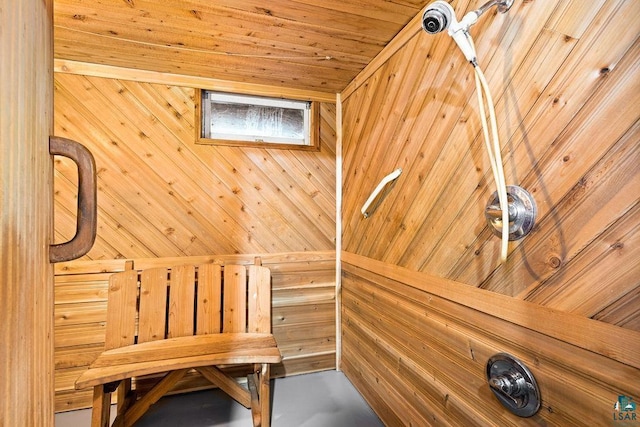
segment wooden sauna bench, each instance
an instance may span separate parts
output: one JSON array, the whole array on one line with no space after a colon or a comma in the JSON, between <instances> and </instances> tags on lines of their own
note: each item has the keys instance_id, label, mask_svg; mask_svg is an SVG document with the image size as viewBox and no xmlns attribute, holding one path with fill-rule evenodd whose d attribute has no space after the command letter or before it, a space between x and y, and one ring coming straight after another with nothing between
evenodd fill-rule
<instances>
[{"instance_id":1,"label":"wooden sauna bench","mask_svg":"<svg viewBox=\"0 0 640 427\"><path fill-rule=\"evenodd\" d=\"M272 365L271 377L276 378L335 369L336 326L335 321L335 251L269 253L204 256L151 258L137 258L132 260L137 270L181 264L226 263L252 265L256 256L260 257L263 265L271 269L272 323L272 332L282 355L282 362ZM99 355L104 349L108 280L113 273L125 270L126 259L77 261L55 264L55 302L56 412L91 407L93 396L92 388L75 389L75 381ZM210 382L196 372L191 371L180 380L171 393L211 388ZM238 374L243 374L239 368L233 368Z\"/></svg>"}]
</instances>

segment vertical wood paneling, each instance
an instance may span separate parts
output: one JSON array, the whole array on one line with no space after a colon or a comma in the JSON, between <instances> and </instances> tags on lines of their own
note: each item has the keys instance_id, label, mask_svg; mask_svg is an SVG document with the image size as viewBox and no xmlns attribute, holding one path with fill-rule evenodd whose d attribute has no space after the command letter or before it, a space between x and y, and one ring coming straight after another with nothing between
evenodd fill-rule
<instances>
[{"instance_id":1,"label":"vertical wood paneling","mask_svg":"<svg viewBox=\"0 0 640 427\"><path fill-rule=\"evenodd\" d=\"M53 237L52 162L49 153L49 140L53 127L52 83L52 30L53 20L52 1L32 0L19 2L3 2L0 8L0 181L0 337L0 426L53 426L53 270L49 262L49 246Z\"/></svg>"}]
</instances>

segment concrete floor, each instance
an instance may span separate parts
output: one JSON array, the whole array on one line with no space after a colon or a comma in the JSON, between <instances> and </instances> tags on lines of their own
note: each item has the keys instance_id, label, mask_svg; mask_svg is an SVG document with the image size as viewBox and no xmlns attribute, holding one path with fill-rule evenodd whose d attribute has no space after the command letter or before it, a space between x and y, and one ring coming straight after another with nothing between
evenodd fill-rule
<instances>
[{"instance_id":1,"label":"concrete floor","mask_svg":"<svg viewBox=\"0 0 640 427\"><path fill-rule=\"evenodd\" d=\"M384 426L343 373L335 371L323 372L278 379L273 382L272 427L369 427ZM136 427L200 427L209 426L244 427L252 425L250 411L237 403L218 390L210 390L182 395L165 397L155 404L136 425ZM90 409L56 414L55 421L56 427L81 427L90 425Z\"/></svg>"}]
</instances>

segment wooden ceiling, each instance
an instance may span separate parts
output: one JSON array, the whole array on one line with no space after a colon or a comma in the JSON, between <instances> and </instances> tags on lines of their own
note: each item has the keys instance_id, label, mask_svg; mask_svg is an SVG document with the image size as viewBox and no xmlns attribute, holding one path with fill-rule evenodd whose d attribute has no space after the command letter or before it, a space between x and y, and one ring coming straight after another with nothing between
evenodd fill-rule
<instances>
[{"instance_id":1,"label":"wooden ceiling","mask_svg":"<svg viewBox=\"0 0 640 427\"><path fill-rule=\"evenodd\" d=\"M427 0L274 0L267 2L256 0L54 0L54 58L240 82L306 89L332 93L340 92L426 4Z\"/></svg>"}]
</instances>

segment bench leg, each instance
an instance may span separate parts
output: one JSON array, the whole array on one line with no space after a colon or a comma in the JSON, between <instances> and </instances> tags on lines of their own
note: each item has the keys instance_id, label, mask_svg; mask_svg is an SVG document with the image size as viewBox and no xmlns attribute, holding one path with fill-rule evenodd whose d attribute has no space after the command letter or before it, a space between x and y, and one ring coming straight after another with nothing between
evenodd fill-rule
<instances>
[{"instance_id":1,"label":"bench leg","mask_svg":"<svg viewBox=\"0 0 640 427\"><path fill-rule=\"evenodd\" d=\"M103 384L94 387L91 424L92 427L109 427L110 419L111 393L105 392Z\"/></svg>"},{"instance_id":2,"label":"bench leg","mask_svg":"<svg viewBox=\"0 0 640 427\"><path fill-rule=\"evenodd\" d=\"M260 365L255 365L255 372L248 376L248 384L251 395L251 408L254 427L269 427L271 415L270 412L271 408L270 393L270 364L262 364Z\"/></svg>"},{"instance_id":3,"label":"bench leg","mask_svg":"<svg viewBox=\"0 0 640 427\"><path fill-rule=\"evenodd\" d=\"M262 427L270 427L270 422L271 416L270 412L271 408L270 383L270 364L262 364L262 368L260 374L260 411L262 415Z\"/></svg>"},{"instance_id":4,"label":"bench leg","mask_svg":"<svg viewBox=\"0 0 640 427\"><path fill-rule=\"evenodd\" d=\"M117 389L117 418L122 419L127 410L136 399L134 393L132 389L132 382L131 378L123 379Z\"/></svg>"},{"instance_id":5,"label":"bench leg","mask_svg":"<svg viewBox=\"0 0 640 427\"><path fill-rule=\"evenodd\" d=\"M237 383L234 379L230 377L215 366L209 366L207 367L200 367L196 368L197 371L213 384L214 384L240 404L247 408L251 408L251 397L247 390Z\"/></svg>"},{"instance_id":6,"label":"bench leg","mask_svg":"<svg viewBox=\"0 0 640 427\"><path fill-rule=\"evenodd\" d=\"M249 374L247 378L247 384L250 394L250 408L252 417L253 427L262 427L262 416L259 395L259 386L258 373L254 372Z\"/></svg>"}]
</instances>

